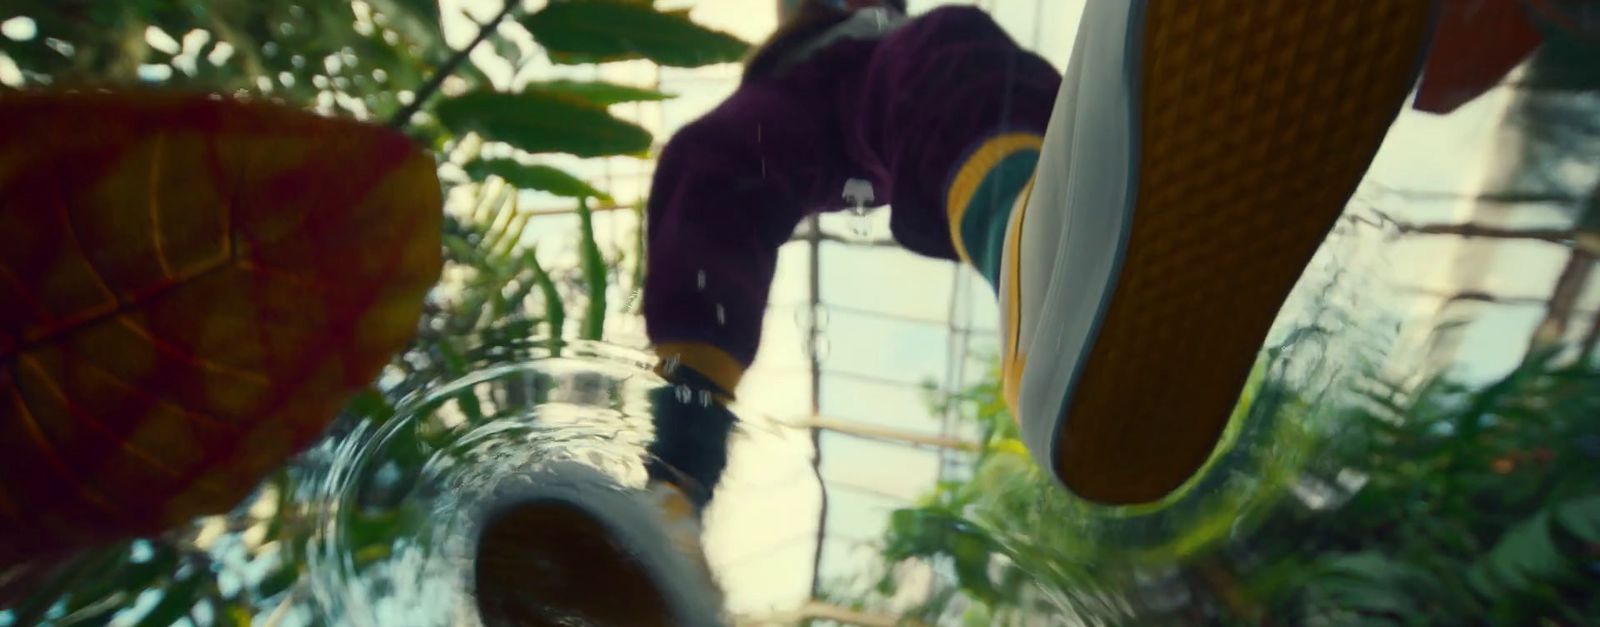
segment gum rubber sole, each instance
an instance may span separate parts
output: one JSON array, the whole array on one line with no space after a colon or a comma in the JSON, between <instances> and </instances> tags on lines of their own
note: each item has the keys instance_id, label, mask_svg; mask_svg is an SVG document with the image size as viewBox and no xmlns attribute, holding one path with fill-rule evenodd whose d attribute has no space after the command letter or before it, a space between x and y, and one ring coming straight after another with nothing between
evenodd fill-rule
<instances>
[{"instance_id":1,"label":"gum rubber sole","mask_svg":"<svg viewBox=\"0 0 1600 627\"><path fill-rule=\"evenodd\" d=\"M1109 505L1159 501L1196 474L1215 448L1265 336L1282 303L1354 191L1411 88L1428 33L1432 3L1417 0L1210 0L1145 2L1138 93L1135 204L1116 283L1057 426L1051 459L1058 478L1077 495Z\"/></svg>"}]
</instances>

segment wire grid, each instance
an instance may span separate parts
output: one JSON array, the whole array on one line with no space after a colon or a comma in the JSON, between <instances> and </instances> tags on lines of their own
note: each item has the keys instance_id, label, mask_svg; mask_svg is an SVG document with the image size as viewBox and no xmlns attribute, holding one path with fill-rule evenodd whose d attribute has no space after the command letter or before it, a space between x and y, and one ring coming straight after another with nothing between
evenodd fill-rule
<instances>
[{"instance_id":1,"label":"wire grid","mask_svg":"<svg viewBox=\"0 0 1600 627\"><path fill-rule=\"evenodd\" d=\"M812 585L812 596L826 595L829 579L861 574L859 564L870 561L877 548L874 543L887 527L887 511L881 511L880 524L872 526L851 525L845 516L831 517L829 511L854 495L890 508L912 505L904 491L885 490L881 482L829 475L830 456L840 452L840 438L866 438L882 446L930 450L936 461L932 474L926 477L921 493L929 493L940 481L965 479L970 475L973 458L969 452L947 444L968 441L974 435L971 429L963 429L956 414L958 407L949 402L951 396L987 376L995 345L994 313L983 311L984 299L993 299L991 288L968 269L953 263L943 263L942 275L910 280L947 282L950 287L943 311L921 311L912 316L879 303L842 303L825 297L821 279L829 244L872 249L861 256L882 257L906 253L888 248L893 242L866 236L875 230L854 225L854 239L827 227L831 216L812 216L799 237L809 249L809 303L815 312L805 333L811 340L812 407L814 414L847 428L813 428L814 462L824 486L825 499L819 520ZM942 406L933 438L915 431L895 429L851 429L852 416L834 415L837 410L826 392L829 386L862 382L878 386L921 389L920 385L900 379L829 366L833 354L815 344L826 339L816 323L831 311L903 326L933 325L942 328L945 361L930 400ZM994 12L1001 4L1032 5L1031 31L1012 35L1035 50L1042 43L1045 0L978 0L977 6ZM991 350L975 353L975 338ZM931 593L936 580L929 576L925 593ZM870 347L851 346L852 351L876 350ZM933 573L944 578L950 573Z\"/></svg>"}]
</instances>

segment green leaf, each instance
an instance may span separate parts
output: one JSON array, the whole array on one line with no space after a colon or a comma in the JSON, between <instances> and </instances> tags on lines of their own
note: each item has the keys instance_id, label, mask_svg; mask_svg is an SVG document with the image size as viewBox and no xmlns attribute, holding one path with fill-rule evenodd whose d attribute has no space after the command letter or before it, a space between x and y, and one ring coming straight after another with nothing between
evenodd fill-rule
<instances>
[{"instance_id":1,"label":"green leaf","mask_svg":"<svg viewBox=\"0 0 1600 627\"><path fill-rule=\"evenodd\" d=\"M455 341L446 340L438 344L439 352L446 374L453 378L465 374L468 370L468 365L461 349L457 346ZM476 406L476 397L469 392L461 394L463 407L474 418L482 418L481 412L474 414L473 410Z\"/></svg>"},{"instance_id":2,"label":"green leaf","mask_svg":"<svg viewBox=\"0 0 1600 627\"><path fill-rule=\"evenodd\" d=\"M592 81L554 80L541 82L530 82L524 89L528 91L536 91L556 95L564 95L576 97L597 106L606 106L625 102L654 101L666 100L675 96L654 90L612 83Z\"/></svg>"},{"instance_id":3,"label":"green leaf","mask_svg":"<svg viewBox=\"0 0 1600 627\"><path fill-rule=\"evenodd\" d=\"M213 597L213 606L215 610L215 627L230 627L237 626L250 627L252 620L251 608L243 601L228 601L218 597Z\"/></svg>"},{"instance_id":4,"label":"green leaf","mask_svg":"<svg viewBox=\"0 0 1600 627\"><path fill-rule=\"evenodd\" d=\"M296 561L291 561L270 574L262 578L257 587L257 595L263 599L269 599L288 589L300 580L301 572L300 563Z\"/></svg>"},{"instance_id":5,"label":"green leaf","mask_svg":"<svg viewBox=\"0 0 1600 627\"><path fill-rule=\"evenodd\" d=\"M516 275L516 288L505 298L509 306L508 313L512 316L520 316L526 313L524 303L538 283L530 271L525 277L521 272ZM513 320L492 326L484 331L486 340L497 333L506 332L508 337L525 337L532 332L532 320ZM525 330L518 332L514 330L519 327Z\"/></svg>"},{"instance_id":6,"label":"green leaf","mask_svg":"<svg viewBox=\"0 0 1600 627\"><path fill-rule=\"evenodd\" d=\"M1340 576L1367 580L1387 584L1401 578L1415 576L1417 571L1408 565L1378 553L1372 551L1337 556L1325 561L1322 568L1327 576Z\"/></svg>"},{"instance_id":7,"label":"green leaf","mask_svg":"<svg viewBox=\"0 0 1600 627\"><path fill-rule=\"evenodd\" d=\"M646 231L644 227L646 223L646 202L636 202L632 210L635 216L635 224L640 225L634 232L633 241L633 254L634 262L630 288L637 291L642 289L646 267Z\"/></svg>"},{"instance_id":8,"label":"green leaf","mask_svg":"<svg viewBox=\"0 0 1600 627\"><path fill-rule=\"evenodd\" d=\"M539 263L534 250L524 251L522 261L532 272L536 283L544 296L550 346L553 353L559 354L561 347L565 317L563 301L551 277Z\"/></svg>"},{"instance_id":9,"label":"green leaf","mask_svg":"<svg viewBox=\"0 0 1600 627\"><path fill-rule=\"evenodd\" d=\"M749 49L748 44L730 35L695 24L684 15L659 12L650 8L631 3L597 1L552 3L542 10L521 20L523 24L555 61L562 63L589 63L644 58L665 66L692 67L738 61Z\"/></svg>"},{"instance_id":10,"label":"green leaf","mask_svg":"<svg viewBox=\"0 0 1600 627\"><path fill-rule=\"evenodd\" d=\"M471 162L463 168L475 181L483 181L489 176L497 176L518 189L545 192L564 197L585 198L598 198L609 201L611 197L574 176L556 168L542 165L525 165L511 159L490 159Z\"/></svg>"},{"instance_id":11,"label":"green leaf","mask_svg":"<svg viewBox=\"0 0 1600 627\"><path fill-rule=\"evenodd\" d=\"M14 625L28 625L40 623L42 619L61 599L63 594L75 594L81 587L98 585L107 572L113 572L127 563L129 550L127 542L103 548L87 551L60 564L35 563L13 568L5 575L19 578L31 591L17 602L7 601L7 610ZM30 579L34 579L33 585L25 584Z\"/></svg>"},{"instance_id":12,"label":"green leaf","mask_svg":"<svg viewBox=\"0 0 1600 627\"><path fill-rule=\"evenodd\" d=\"M1334 579L1316 584L1312 594L1320 597L1324 602L1340 608L1367 613L1384 613L1404 615L1414 612L1414 605L1405 592L1386 585L1379 581L1351 579Z\"/></svg>"},{"instance_id":13,"label":"green leaf","mask_svg":"<svg viewBox=\"0 0 1600 627\"><path fill-rule=\"evenodd\" d=\"M202 584L210 577L209 573L198 572L191 574L185 579L171 583L163 589L161 600L145 614L137 624L137 627L163 627L171 625L187 614L199 600Z\"/></svg>"},{"instance_id":14,"label":"green leaf","mask_svg":"<svg viewBox=\"0 0 1600 627\"><path fill-rule=\"evenodd\" d=\"M478 91L443 100L437 105L435 111L443 125L458 135L475 132L492 141L504 142L527 152L561 152L583 157L611 156L637 153L649 149L652 136L641 127L613 117L603 109L566 97L536 92L513 94Z\"/></svg>"},{"instance_id":15,"label":"green leaf","mask_svg":"<svg viewBox=\"0 0 1600 627\"><path fill-rule=\"evenodd\" d=\"M593 230L592 215L585 199L580 199L578 209L581 233L580 248L581 262L588 293L588 301L579 336L587 340L600 340L603 333L606 308L606 265L598 247Z\"/></svg>"},{"instance_id":16,"label":"green leaf","mask_svg":"<svg viewBox=\"0 0 1600 627\"><path fill-rule=\"evenodd\" d=\"M152 554L149 560L137 563L129 561L116 575L112 580L103 582L96 586L78 590L71 605L72 609L77 610L89 603L110 596L119 591L126 592L134 596L151 587L156 580L171 576L178 565L179 553L174 547L164 542L151 542Z\"/></svg>"},{"instance_id":17,"label":"green leaf","mask_svg":"<svg viewBox=\"0 0 1600 627\"><path fill-rule=\"evenodd\" d=\"M1000 601L1000 594L989 578L990 546L985 537L977 533L968 532L956 534L949 538L948 553L953 559L959 583L964 591L988 602Z\"/></svg>"},{"instance_id":18,"label":"green leaf","mask_svg":"<svg viewBox=\"0 0 1600 627\"><path fill-rule=\"evenodd\" d=\"M1491 553L1490 559L1500 560L1508 570L1514 568L1518 573L1530 579L1548 581L1554 580L1572 565L1556 544L1551 536L1547 517L1541 515L1509 531Z\"/></svg>"},{"instance_id":19,"label":"green leaf","mask_svg":"<svg viewBox=\"0 0 1600 627\"><path fill-rule=\"evenodd\" d=\"M78 627L92 625L107 625L115 615L129 605L132 600L128 594L123 592L118 592L111 595L98 599L62 616L52 623L58 627Z\"/></svg>"},{"instance_id":20,"label":"green leaf","mask_svg":"<svg viewBox=\"0 0 1600 627\"><path fill-rule=\"evenodd\" d=\"M1600 494L1573 500L1562 504L1555 511L1555 520L1564 529L1582 541L1593 544L1600 544Z\"/></svg>"},{"instance_id":21,"label":"green leaf","mask_svg":"<svg viewBox=\"0 0 1600 627\"><path fill-rule=\"evenodd\" d=\"M1306 594L1320 604L1366 614L1392 614L1404 616L1415 614L1419 593L1429 588L1432 576L1416 565L1375 551L1366 551L1358 553L1333 555L1319 559Z\"/></svg>"},{"instance_id":22,"label":"green leaf","mask_svg":"<svg viewBox=\"0 0 1600 627\"><path fill-rule=\"evenodd\" d=\"M1473 564L1469 579L1481 593L1492 592L1495 596L1537 594L1540 585L1562 581L1577 576L1580 558L1563 552L1553 534L1563 530L1581 539L1586 534L1594 532L1600 515L1600 497L1585 497L1543 509L1519 522L1504 533L1488 554Z\"/></svg>"},{"instance_id":23,"label":"green leaf","mask_svg":"<svg viewBox=\"0 0 1600 627\"><path fill-rule=\"evenodd\" d=\"M346 412L378 424L384 423L395 414L395 408L376 390L368 387L353 397L346 407Z\"/></svg>"},{"instance_id":24,"label":"green leaf","mask_svg":"<svg viewBox=\"0 0 1600 627\"><path fill-rule=\"evenodd\" d=\"M350 539L352 546L356 547L355 568L362 569L379 559L387 556L389 548L399 534L399 530L404 521L398 513L392 510L386 510L375 512L356 512L349 517L347 535ZM416 436L415 430L403 429L411 436Z\"/></svg>"},{"instance_id":25,"label":"green leaf","mask_svg":"<svg viewBox=\"0 0 1600 627\"><path fill-rule=\"evenodd\" d=\"M1498 595L1499 589L1498 584L1491 579L1483 568L1472 568L1467 571L1466 579L1473 591L1485 598L1493 598Z\"/></svg>"}]
</instances>

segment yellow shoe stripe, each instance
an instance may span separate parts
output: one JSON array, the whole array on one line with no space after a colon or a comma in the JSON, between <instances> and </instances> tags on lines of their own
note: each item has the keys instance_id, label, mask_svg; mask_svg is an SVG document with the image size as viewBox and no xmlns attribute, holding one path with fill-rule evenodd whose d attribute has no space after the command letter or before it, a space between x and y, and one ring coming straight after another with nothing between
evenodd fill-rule
<instances>
[{"instance_id":1,"label":"yellow shoe stripe","mask_svg":"<svg viewBox=\"0 0 1600 627\"><path fill-rule=\"evenodd\" d=\"M998 135L987 140L976 149L959 168L949 188L947 196L947 224L953 244L961 260L970 264L972 260L962 241L960 230L963 218L977 191L988 173L1007 157L1018 152L1026 150L1039 151L1042 147L1042 136L1032 133L1018 132Z\"/></svg>"},{"instance_id":2,"label":"yellow shoe stripe","mask_svg":"<svg viewBox=\"0 0 1600 627\"><path fill-rule=\"evenodd\" d=\"M1004 340L1008 358L1002 368L1002 393L1015 418L1020 419L1019 410L1020 384L1027 357L1020 348L1020 331L1022 306L1020 272L1021 268L1020 239L1026 207L1036 180L1036 175L1030 177L1027 184L1017 198L1013 207L1008 227L1005 248L1009 271L1002 279L1010 287L1007 302L1003 303L1002 314L1007 317L1007 336Z\"/></svg>"}]
</instances>

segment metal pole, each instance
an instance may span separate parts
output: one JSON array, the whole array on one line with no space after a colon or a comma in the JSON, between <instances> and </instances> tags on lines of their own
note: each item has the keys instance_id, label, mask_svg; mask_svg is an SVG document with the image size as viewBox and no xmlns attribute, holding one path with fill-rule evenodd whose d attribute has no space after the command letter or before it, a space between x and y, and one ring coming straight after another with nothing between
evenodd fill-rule
<instances>
[{"instance_id":1,"label":"metal pole","mask_svg":"<svg viewBox=\"0 0 1600 627\"><path fill-rule=\"evenodd\" d=\"M817 321L821 305L820 296L820 255L821 233L819 216L814 214L808 218L809 227L808 244L810 253L809 266L809 299L810 311L808 315L807 344L810 359L811 393L811 416L820 415L821 376L822 372L818 347L820 338ZM828 507L828 496L826 484L821 479L822 450L820 444L822 430L813 427L811 434L813 449L813 469L819 479L821 493L811 587L811 594L814 598L820 591L820 570L826 537L826 526Z\"/></svg>"}]
</instances>

